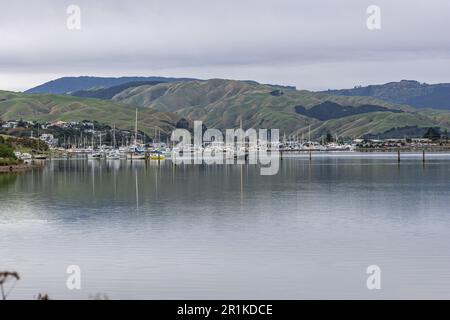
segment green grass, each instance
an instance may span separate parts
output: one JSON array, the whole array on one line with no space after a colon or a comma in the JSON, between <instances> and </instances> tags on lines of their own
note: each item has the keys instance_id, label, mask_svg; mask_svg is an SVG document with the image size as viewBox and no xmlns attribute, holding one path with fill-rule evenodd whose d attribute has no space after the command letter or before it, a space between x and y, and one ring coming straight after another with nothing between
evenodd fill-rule
<instances>
[{"instance_id":1,"label":"green grass","mask_svg":"<svg viewBox=\"0 0 450 320\"><path fill-rule=\"evenodd\" d=\"M198 81L186 82L175 84L162 84L154 86L144 86L125 91L114 97L115 101L136 104L157 110L169 110L191 120L202 120L207 127L222 129L239 127L241 120L245 128L279 128L282 134L304 133L311 124L312 128L312 136L317 138L329 131L341 135L358 137L367 133L382 133L389 129L408 125L429 126L440 125L446 127L450 127L448 112L444 115L440 114L434 118L426 111L420 112L412 107L385 102L369 97L361 97L331 96L325 93L319 93L289 89L282 89L284 94L280 96L274 96L269 93L275 89L269 86L236 81L216 80L202 82ZM390 109L405 111L402 113L368 113L327 121L322 121L297 114L294 107L298 105L308 108L326 101L331 101L346 106L357 106L365 104L377 105Z\"/></svg>"}]
</instances>

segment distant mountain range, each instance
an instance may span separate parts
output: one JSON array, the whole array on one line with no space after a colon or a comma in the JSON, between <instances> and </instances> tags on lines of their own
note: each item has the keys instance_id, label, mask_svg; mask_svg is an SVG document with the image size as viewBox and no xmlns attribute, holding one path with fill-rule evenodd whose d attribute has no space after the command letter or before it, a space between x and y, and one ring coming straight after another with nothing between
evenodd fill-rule
<instances>
[{"instance_id":1,"label":"distant mountain range","mask_svg":"<svg viewBox=\"0 0 450 320\"><path fill-rule=\"evenodd\" d=\"M70 93L82 90L102 89L120 85L132 82L154 81L155 82L168 82L194 80L186 78L177 78L155 77L98 77L82 76L80 77L65 77L50 81L38 86L25 91L25 93L39 93L62 94Z\"/></svg>"},{"instance_id":2,"label":"distant mountain range","mask_svg":"<svg viewBox=\"0 0 450 320\"><path fill-rule=\"evenodd\" d=\"M356 87L352 89L334 90L329 90L325 92L332 95L351 96L363 96L372 97L389 102L409 105L419 108L432 108L437 109L450 110L450 83L433 84L419 83L418 81L408 80L403 80L399 82L392 82L380 85L372 85L364 87Z\"/></svg>"},{"instance_id":3,"label":"distant mountain range","mask_svg":"<svg viewBox=\"0 0 450 320\"><path fill-rule=\"evenodd\" d=\"M425 102L423 96L432 101L433 92L438 92L436 99L444 96L446 85L426 85L415 82L407 81L347 90L332 90L324 92L313 92L284 86L260 84L254 81L242 81L218 79L204 80L196 80L183 78L140 77L114 78L81 77L59 79L29 90L27 94L0 92L0 115L4 120L20 118L34 120L95 120L108 124L116 123L124 129L133 127L134 107L140 107L139 113L144 131L151 136L155 126L167 134L180 124L190 123L194 120L202 120L208 128L226 129L239 127L241 122L244 128L279 128L282 134L291 135L311 134L312 138L320 138L329 133L343 137L352 138L367 136L422 136L425 128L433 127L450 130L450 112L442 109L419 109L404 102L414 98ZM64 91L64 95L47 94L53 90ZM37 90L46 94L28 94ZM439 106L444 107L443 101Z\"/></svg>"},{"instance_id":4,"label":"distant mountain range","mask_svg":"<svg viewBox=\"0 0 450 320\"><path fill-rule=\"evenodd\" d=\"M73 96L90 98L94 98L106 100L112 99L115 95L127 89L141 86L146 85L154 85L164 83L160 81L137 81L133 82L129 82L115 86L99 89L81 90L70 93Z\"/></svg>"}]
</instances>

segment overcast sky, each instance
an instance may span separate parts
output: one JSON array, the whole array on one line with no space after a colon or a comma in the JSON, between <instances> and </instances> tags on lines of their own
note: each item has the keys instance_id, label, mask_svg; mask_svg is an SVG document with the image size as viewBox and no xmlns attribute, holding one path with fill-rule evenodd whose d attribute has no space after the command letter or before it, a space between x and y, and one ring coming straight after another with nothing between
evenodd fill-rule
<instances>
[{"instance_id":1,"label":"overcast sky","mask_svg":"<svg viewBox=\"0 0 450 320\"><path fill-rule=\"evenodd\" d=\"M86 75L107 76L166 76L208 78L249 79L265 83L294 85L301 89L318 90L332 88L342 88L407 79L413 79L429 83L450 82L450 0L372 0L269 0L102 0L90 1L33 0L0 0L0 90L24 90L57 77ZM366 25L368 5L377 4L381 9L381 30L369 30ZM73 3L81 8L81 30L68 30L66 8Z\"/></svg>"}]
</instances>

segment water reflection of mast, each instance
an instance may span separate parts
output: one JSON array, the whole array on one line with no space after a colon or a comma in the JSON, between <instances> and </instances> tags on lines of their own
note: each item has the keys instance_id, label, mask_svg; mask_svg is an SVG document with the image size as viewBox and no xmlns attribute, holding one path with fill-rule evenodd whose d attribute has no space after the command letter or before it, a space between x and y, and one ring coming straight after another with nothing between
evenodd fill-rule
<instances>
[{"instance_id":1,"label":"water reflection of mast","mask_svg":"<svg viewBox=\"0 0 450 320\"><path fill-rule=\"evenodd\" d=\"M244 197L243 180L243 166L241 163L240 170L240 187L241 203L241 209L243 206L244 201Z\"/></svg>"},{"instance_id":2,"label":"water reflection of mast","mask_svg":"<svg viewBox=\"0 0 450 320\"><path fill-rule=\"evenodd\" d=\"M137 138L138 132L137 128L138 122L138 110L136 107L135 123L135 133L134 144L136 147L137 143Z\"/></svg>"},{"instance_id":3,"label":"water reflection of mast","mask_svg":"<svg viewBox=\"0 0 450 320\"><path fill-rule=\"evenodd\" d=\"M113 171L114 187L114 199L117 200L117 171L115 167L113 167Z\"/></svg>"},{"instance_id":4,"label":"water reflection of mast","mask_svg":"<svg viewBox=\"0 0 450 320\"><path fill-rule=\"evenodd\" d=\"M91 162L91 166L92 178L92 186L93 196L95 196L95 176L94 167L95 163L93 162Z\"/></svg>"},{"instance_id":5,"label":"water reflection of mast","mask_svg":"<svg viewBox=\"0 0 450 320\"><path fill-rule=\"evenodd\" d=\"M156 170L155 177L155 190L156 194L155 196L157 201L158 197L158 173L160 168L158 164L158 169Z\"/></svg>"},{"instance_id":6,"label":"water reflection of mast","mask_svg":"<svg viewBox=\"0 0 450 320\"><path fill-rule=\"evenodd\" d=\"M136 189L136 209L138 212L139 208L139 197L138 180L138 176L137 169L135 173Z\"/></svg>"},{"instance_id":7,"label":"water reflection of mast","mask_svg":"<svg viewBox=\"0 0 450 320\"><path fill-rule=\"evenodd\" d=\"M114 122L113 129L113 148L115 151L116 147L116 137L115 133L116 133L115 123Z\"/></svg>"}]
</instances>

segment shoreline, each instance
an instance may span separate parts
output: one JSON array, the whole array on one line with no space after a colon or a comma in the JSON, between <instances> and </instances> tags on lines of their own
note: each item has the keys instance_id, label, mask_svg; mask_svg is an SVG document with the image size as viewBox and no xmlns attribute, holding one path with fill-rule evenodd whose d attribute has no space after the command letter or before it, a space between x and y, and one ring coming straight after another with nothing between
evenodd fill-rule
<instances>
[{"instance_id":1,"label":"shoreline","mask_svg":"<svg viewBox=\"0 0 450 320\"><path fill-rule=\"evenodd\" d=\"M29 164L23 163L25 164L10 165L4 166L0 166L0 173L11 173L24 172L34 168L38 167L40 166Z\"/></svg>"}]
</instances>

